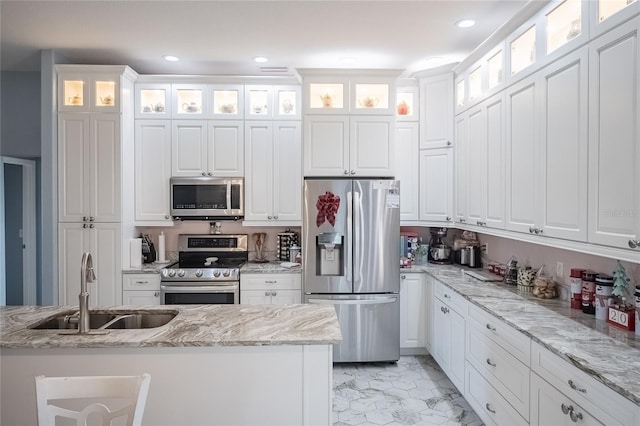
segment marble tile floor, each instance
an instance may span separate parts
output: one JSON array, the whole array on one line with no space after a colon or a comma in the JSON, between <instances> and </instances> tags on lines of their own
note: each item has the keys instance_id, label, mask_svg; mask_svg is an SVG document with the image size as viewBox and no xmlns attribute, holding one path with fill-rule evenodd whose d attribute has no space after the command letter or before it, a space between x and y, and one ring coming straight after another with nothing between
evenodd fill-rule
<instances>
[{"instance_id":1,"label":"marble tile floor","mask_svg":"<svg viewBox=\"0 0 640 426\"><path fill-rule=\"evenodd\" d=\"M333 426L359 425L364 426L385 425L389 426L406 425L458 425L481 426L482 422L430 355L422 356L402 356L397 363L334 364L333 375L334 400L333 405Z\"/></svg>"}]
</instances>

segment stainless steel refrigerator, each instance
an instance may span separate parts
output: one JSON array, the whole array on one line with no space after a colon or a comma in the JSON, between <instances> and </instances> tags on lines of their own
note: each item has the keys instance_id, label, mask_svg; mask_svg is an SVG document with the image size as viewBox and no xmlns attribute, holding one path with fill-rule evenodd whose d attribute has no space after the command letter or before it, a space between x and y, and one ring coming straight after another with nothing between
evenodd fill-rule
<instances>
[{"instance_id":1,"label":"stainless steel refrigerator","mask_svg":"<svg viewBox=\"0 0 640 426\"><path fill-rule=\"evenodd\" d=\"M304 183L304 209L302 241L304 269L304 297L306 303L327 304L335 306L343 337L342 343L334 346L333 362L356 362L397 361L399 357L399 288L400 284L399 255L400 233L399 196L400 186L399 181L386 179L306 179Z\"/></svg>"}]
</instances>

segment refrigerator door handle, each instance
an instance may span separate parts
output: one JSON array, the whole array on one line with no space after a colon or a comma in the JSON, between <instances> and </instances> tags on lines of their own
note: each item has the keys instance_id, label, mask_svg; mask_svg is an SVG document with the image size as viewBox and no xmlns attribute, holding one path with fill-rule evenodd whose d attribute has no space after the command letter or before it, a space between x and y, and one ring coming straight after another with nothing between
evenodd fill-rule
<instances>
[{"instance_id":1,"label":"refrigerator door handle","mask_svg":"<svg viewBox=\"0 0 640 426\"><path fill-rule=\"evenodd\" d=\"M346 281L351 283L352 281L353 242L353 227L352 223L353 213L353 194L350 190L347 193L347 233L346 237L347 241L346 249L347 253L346 260Z\"/></svg>"},{"instance_id":2,"label":"refrigerator door handle","mask_svg":"<svg viewBox=\"0 0 640 426\"><path fill-rule=\"evenodd\" d=\"M383 297L372 299L348 299L344 300L332 299L308 299L308 304L331 305L364 305L383 304L394 303L399 299L395 296L391 297Z\"/></svg>"},{"instance_id":3,"label":"refrigerator door handle","mask_svg":"<svg viewBox=\"0 0 640 426\"><path fill-rule=\"evenodd\" d=\"M358 245L356 249L356 253L354 255L354 264L357 260L357 270L358 274L356 279L354 274L354 281L359 284L363 278L363 267L364 239L361 231L364 229L364 220L362 204L362 194L359 192L354 192L354 200L355 212L354 216L355 236ZM356 265L354 265L354 272L356 269Z\"/></svg>"}]
</instances>

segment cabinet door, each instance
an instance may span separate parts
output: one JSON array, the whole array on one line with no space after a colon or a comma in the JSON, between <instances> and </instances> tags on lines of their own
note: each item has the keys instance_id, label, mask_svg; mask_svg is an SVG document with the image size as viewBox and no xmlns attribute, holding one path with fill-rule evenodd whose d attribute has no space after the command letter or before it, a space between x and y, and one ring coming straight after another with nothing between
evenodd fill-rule
<instances>
[{"instance_id":1,"label":"cabinet door","mask_svg":"<svg viewBox=\"0 0 640 426\"><path fill-rule=\"evenodd\" d=\"M279 305L284 304L297 304L301 303L301 290L275 290L271 292L271 304L275 304Z\"/></svg>"},{"instance_id":2,"label":"cabinet door","mask_svg":"<svg viewBox=\"0 0 640 426\"><path fill-rule=\"evenodd\" d=\"M423 279L423 274L418 274L412 273L406 274L402 273L400 283L400 348L424 348L426 343L426 328L427 324L426 317L426 296L425 292L426 286Z\"/></svg>"},{"instance_id":3,"label":"cabinet door","mask_svg":"<svg viewBox=\"0 0 640 426\"><path fill-rule=\"evenodd\" d=\"M89 235L89 245L86 251L91 252L96 276L95 282L89 284L90 306L102 306L117 305L121 304L122 298L121 251L121 225L118 223L97 223L95 224L90 224L87 231Z\"/></svg>"},{"instance_id":4,"label":"cabinet door","mask_svg":"<svg viewBox=\"0 0 640 426\"><path fill-rule=\"evenodd\" d=\"M88 141L90 137L90 115L81 113L67 113L59 115L58 128L58 159L59 207L58 218L59 222L79 222L88 217L90 198L89 164L90 158L90 149Z\"/></svg>"},{"instance_id":5,"label":"cabinet door","mask_svg":"<svg viewBox=\"0 0 640 426\"><path fill-rule=\"evenodd\" d=\"M273 220L273 129L271 121L247 121L245 125L245 157L246 167L245 190L245 220Z\"/></svg>"},{"instance_id":6,"label":"cabinet door","mask_svg":"<svg viewBox=\"0 0 640 426\"><path fill-rule=\"evenodd\" d=\"M451 346L451 322L446 310L448 309L444 303L438 298L434 298L433 308L433 331L434 329L432 346L433 350L432 355L446 374L449 375Z\"/></svg>"},{"instance_id":7,"label":"cabinet door","mask_svg":"<svg viewBox=\"0 0 640 426\"><path fill-rule=\"evenodd\" d=\"M271 304L271 290L241 290L240 295L240 304L260 305L261 304Z\"/></svg>"},{"instance_id":8,"label":"cabinet door","mask_svg":"<svg viewBox=\"0 0 640 426\"><path fill-rule=\"evenodd\" d=\"M455 210L454 214L456 222L462 223L466 223L468 208L467 204L468 182L468 155L468 123L467 114L459 114L455 120L455 142Z\"/></svg>"},{"instance_id":9,"label":"cabinet door","mask_svg":"<svg viewBox=\"0 0 640 426\"><path fill-rule=\"evenodd\" d=\"M486 110L482 104L470 110L468 114L468 179L467 192L468 190L467 219L467 223L477 225L483 225L486 215L486 163L487 159L486 150L486 129L487 125L486 118Z\"/></svg>"},{"instance_id":10,"label":"cabinet door","mask_svg":"<svg viewBox=\"0 0 640 426\"><path fill-rule=\"evenodd\" d=\"M454 385L464 394L465 372L465 318L457 312L448 307L447 316L449 317L450 327L450 363L448 375Z\"/></svg>"},{"instance_id":11,"label":"cabinet door","mask_svg":"<svg viewBox=\"0 0 640 426\"><path fill-rule=\"evenodd\" d=\"M564 57L550 66L543 69L541 77L542 111L540 123L540 194L542 216L539 225L543 228L544 235L576 241L586 241L587 213L587 176L588 88L587 51L586 47Z\"/></svg>"},{"instance_id":12,"label":"cabinet door","mask_svg":"<svg viewBox=\"0 0 640 426\"><path fill-rule=\"evenodd\" d=\"M82 254L86 251L89 244L89 237L87 229L89 225L85 223L59 223L58 228L58 266L59 270L58 289L58 305L77 305L80 292L80 282L79 273L81 265Z\"/></svg>"},{"instance_id":13,"label":"cabinet door","mask_svg":"<svg viewBox=\"0 0 640 426\"><path fill-rule=\"evenodd\" d=\"M420 96L421 104L420 112L421 116L420 128L421 134L420 148L423 149L451 146L453 141L454 103L453 74L449 73L444 75L425 79L420 82L421 90Z\"/></svg>"},{"instance_id":14,"label":"cabinet door","mask_svg":"<svg viewBox=\"0 0 640 426\"><path fill-rule=\"evenodd\" d=\"M302 221L302 144L301 123L297 121L273 122L273 153L272 157L273 165L273 209L272 214L275 221Z\"/></svg>"},{"instance_id":15,"label":"cabinet door","mask_svg":"<svg viewBox=\"0 0 640 426\"><path fill-rule=\"evenodd\" d=\"M206 121L198 120L172 120L172 176L205 176L208 170L207 151L207 130Z\"/></svg>"},{"instance_id":16,"label":"cabinet door","mask_svg":"<svg viewBox=\"0 0 640 426\"><path fill-rule=\"evenodd\" d=\"M108 113L110 114L91 114L91 136L89 140L90 146L89 151L90 155L89 170L90 176L89 180L90 184L89 193L90 207L89 216L95 218L93 220L99 222L119 222L121 218L121 155L120 132L120 114Z\"/></svg>"},{"instance_id":17,"label":"cabinet door","mask_svg":"<svg viewBox=\"0 0 640 426\"><path fill-rule=\"evenodd\" d=\"M160 291L154 290L148 291L123 291L123 305L160 305Z\"/></svg>"},{"instance_id":18,"label":"cabinet door","mask_svg":"<svg viewBox=\"0 0 640 426\"><path fill-rule=\"evenodd\" d=\"M419 151L419 130L418 123L414 122L399 122L396 126L396 137L395 144L396 148L395 165L395 178L400 181L400 221L418 221L419 175L419 163L417 155Z\"/></svg>"},{"instance_id":19,"label":"cabinet door","mask_svg":"<svg viewBox=\"0 0 640 426\"><path fill-rule=\"evenodd\" d=\"M640 42L638 38L640 18L636 18L622 25L592 42L589 47L589 204L589 225L588 238L589 242L623 248L627 248L630 240L640 240L640 133L638 119L640 112Z\"/></svg>"},{"instance_id":20,"label":"cabinet door","mask_svg":"<svg viewBox=\"0 0 640 426\"><path fill-rule=\"evenodd\" d=\"M134 155L135 159L135 221L157 221L171 224L169 180L171 175L171 129L169 120L136 120L135 127Z\"/></svg>"},{"instance_id":21,"label":"cabinet door","mask_svg":"<svg viewBox=\"0 0 640 426\"><path fill-rule=\"evenodd\" d=\"M485 222L488 227L504 229L505 225L505 193L506 189L505 178L505 103L503 94L498 94L485 102L486 114L487 145L486 152L486 215Z\"/></svg>"},{"instance_id":22,"label":"cabinet door","mask_svg":"<svg viewBox=\"0 0 640 426\"><path fill-rule=\"evenodd\" d=\"M344 177L349 174L349 116L306 116L304 120L304 143L303 148L304 170L304 176Z\"/></svg>"},{"instance_id":23,"label":"cabinet door","mask_svg":"<svg viewBox=\"0 0 640 426\"><path fill-rule=\"evenodd\" d=\"M419 158L420 164L419 168L420 172L420 220L425 221L434 221L447 222L451 221L451 217L453 193L453 151L449 148L420 150Z\"/></svg>"},{"instance_id":24,"label":"cabinet door","mask_svg":"<svg viewBox=\"0 0 640 426\"><path fill-rule=\"evenodd\" d=\"M425 346L429 353L433 355L434 341L434 299L435 301L434 295L435 279L428 275L424 275L425 283L425 312L426 310L425 319Z\"/></svg>"},{"instance_id":25,"label":"cabinet door","mask_svg":"<svg viewBox=\"0 0 640 426\"><path fill-rule=\"evenodd\" d=\"M538 152L537 148L538 134L538 87L532 76L510 87L506 92L507 112L507 200L507 229L528 233L536 224L538 208L538 203L536 199L538 174Z\"/></svg>"},{"instance_id":26,"label":"cabinet door","mask_svg":"<svg viewBox=\"0 0 640 426\"><path fill-rule=\"evenodd\" d=\"M557 425L570 426L577 423L589 425L601 425L603 424L554 387L541 378L537 374L531 373L531 412L530 425Z\"/></svg>"},{"instance_id":27,"label":"cabinet door","mask_svg":"<svg viewBox=\"0 0 640 426\"><path fill-rule=\"evenodd\" d=\"M207 162L208 164L207 175L211 176L228 177L244 177L244 123L241 121L228 121L215 121L209 122L208 127Z\"/></svg>"},{"instance_id":28,"label":"cabinet door","mask_svg":"<svg viewBox=\"0 0 640 426\"><path fill-rule=\"evenodd\" d=\"M393 177L394 159L395 154L394 143L394 116L352 116L350 120L349 174L356 176L370 176L383 177L388 176Z\"/></svg>"}]
</instances>

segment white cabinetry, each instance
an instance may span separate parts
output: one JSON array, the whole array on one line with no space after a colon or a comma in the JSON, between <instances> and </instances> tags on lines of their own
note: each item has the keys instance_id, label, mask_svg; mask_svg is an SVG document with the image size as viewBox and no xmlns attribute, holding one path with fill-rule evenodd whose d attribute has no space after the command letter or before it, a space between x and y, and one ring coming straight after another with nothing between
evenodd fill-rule
<instances>
[{"instance_id":1,"label":"white cabinetry","mask_svg":"<svg viewBox=\"0 0 640 426\"><path fill-rule=\"evenodd\" d=\"M253 223L267 225L297 225L301 221L302 199L301 144L300 121L250 121L245 123L246 145L245 157L246 167L245 192L245 224Z\"/></svg>"},{"instance_id":2,"label":"white cabinetry","mask_svg":"<svg viewBox=\"0 0 640 426\"><path fill-rule=\"evenodd\" d=\"M449 148L439 148L437 149L428 149L419 151L420 194L420 220L431 222L450 222L452 219L453 203L453 169L454 163L453 150Z\"/></svg>"},{"instance_id":3,"label":"white cabinetry","mask_svg":"<svg viewBox=\"0 0 640 426\"><path fill-rule=\"evenodd\" d=\"M441 283L436 283L433 308L434 323L433 350L432 354L445 373L462 394L464 394L465 374L465 316L467 304L462 297Z\"/></svg>"},{"instance_id":4,"label":"white cabinetry","mask_svg":"<svg viewBox=\"0 0 640 426\"><path fill-rule=\"evenodd\" d=\"M458 223L466 223L468 208L467 204L468 182L468 167L469 161L468 156L468 123L467 114L462 113L455 117L455 175L454 198L455 200L454 221Z\"/></svg>"},{"instance_id":5,"label":"white cabinetry","mask_svg":"<svg viewBox=\"0 0 640 426\"><path fill-rule=\"evenodd\" d=\"M156 225L173 225L169 210L170 204L169 179L171 175L171 127L170 120L135 120L135 131L134 153L135 161L135 220L147 225L152 222Z\"/></svg>"},{"instance_id":6,"label":"white cabinetry","mask_svg":"<svg viewBox=\"0 0 640 426\"><path fill-rule=\"evenodd\" d=\"M240 292L240 304L296 304L301 303L302 287L301 275L296 273L286 274L277 274L265 273L257 274L241 273Z\"/></svg>"},{"instance_id":7,"label":"white cabinetry","mask_svg":"<svg viewBox=\"0 0 640 426\"><path fill-rule=\"evenodd\" d=\"M620 395L543 347L537 343L532 343L531 350L532 387L531 392L531 425L546 425L550 424L569 425L574 423L587 424L626 425L637 424L638 406Z\"/></svg>"},{"instance_id":8,"label":"white cabinetry","mask_svg":"<svg viewBox=\"0 0 640 426\"><path fill-rule=\"evenodd\" d=\"M160 290L161 280L159 274L154 274L149 273L145 274L123 274L123 305L157 305L161 304L160 297Z\"/></svg>"},{"instance_id":9,"label":"white cabinetry","mask_svg":"<svg viewBox=\"0 0 640 426\"><path fill-rule=\"evenodd\" d=\"M417 122L401 121L396 123L395 142L396 149L395 158L395 178L400 181L400 216L401 222L406 221L417 221L419 217L419 161L417 155L419 151L419 127Z\"/></svg>"},{"instance_id":10,"label":"white cabinetry","mask_svg":"<svg viewBox=\"0 0 640 426\"><path fill-rule=\"evenodd\" d=\"M425 284L425 307L426 311L425 320L426 324L425 329L425 346L429 353L433 355L434 337L434 297L436 281L431 275L425 274L423 279Z\"/></svg>"},{"instance_id":11,"label":"white cabinetry","mask_svg":"<svg viewBox=\"0 0 640 426\"><path fill-rule=\"evenodd\" d=\"M453 75L451 72L446 74L420 79L420 94L421 106L420 111L421 121L420 125L421 131L420 149L440 148L453 145L453 125L454 102Z\"/></svg>"},{"instance_id":12,"label":"white cabinetry","mask_svg":"<svg viewBox=\"0 0 640 426\"><path fill-rule=\"evenodd\" d=\"M394 160L395 153L393 140L394 132L394 118L390 116L339 116L316 115L304 117L304 176L342 177L347 176L393 176Z\"/></svg>"},{"instance_id":13,"label":"white cabinetry","mask_svg":"<svg viewBox=\"0 0 640 426\"><path fill-rule=\"evenodd\" d=\"M89 300L90 306L102 306L120 304L122 294L120 273L121 269L121 259L120 255L121 243L121 223L58 223L59 275L58 305L77 305L80 291L80 274L82 254L89 251L92 255L96 278L95 282L88 283Z\"/></svg>"},{"instance_id":14,"label":"white cabinetry","mask_svg":"<svg viewBox=\"0 0 640 426\"><path fill-rule=\"evenodd\" d=\"M640 250L640 136L638 121L640 114L640 42L638 34L640 30L640 18L635 18L596 39L589 47L589 195L589 225L588 238L589 242L621 248L637 245L636 250Z\"/></svg>"},{"instance_id":15,"label":"white cabinetry","mask_svg":"<svg viewBox=\"0 0 640 426\"><path fill-rule=\"evenodd\" d=\"M426 346L426 339L427 315L429 307L426 304L426 284L424 278L424 274L418 273L401 273L400 278L400 348L419 348L423 350Z\"/></svg>"},{"instance_id":16,"label":"white cabinetry","mask_svg":"<svg viewBox=\"0 0 640 426\"><path fill-rule=\"evenodd\" d=\"M226 177L243 176L244 168L244 151L243 122L227 120L214 121L196 120L172 120L172 176L215 176Z\"/></svg>"},{"instance_id":17,"label":"white cabinetry","mask_svg":"<svg viewBox=\"0 0 640 426\"><path fill-rule=\"evenodd\" d=\"M119 222L121 218L121 173L120 115L116 113L60 113L58 121L58 139L59 209L58 222Z\"/></svg>"}]
</instances>

